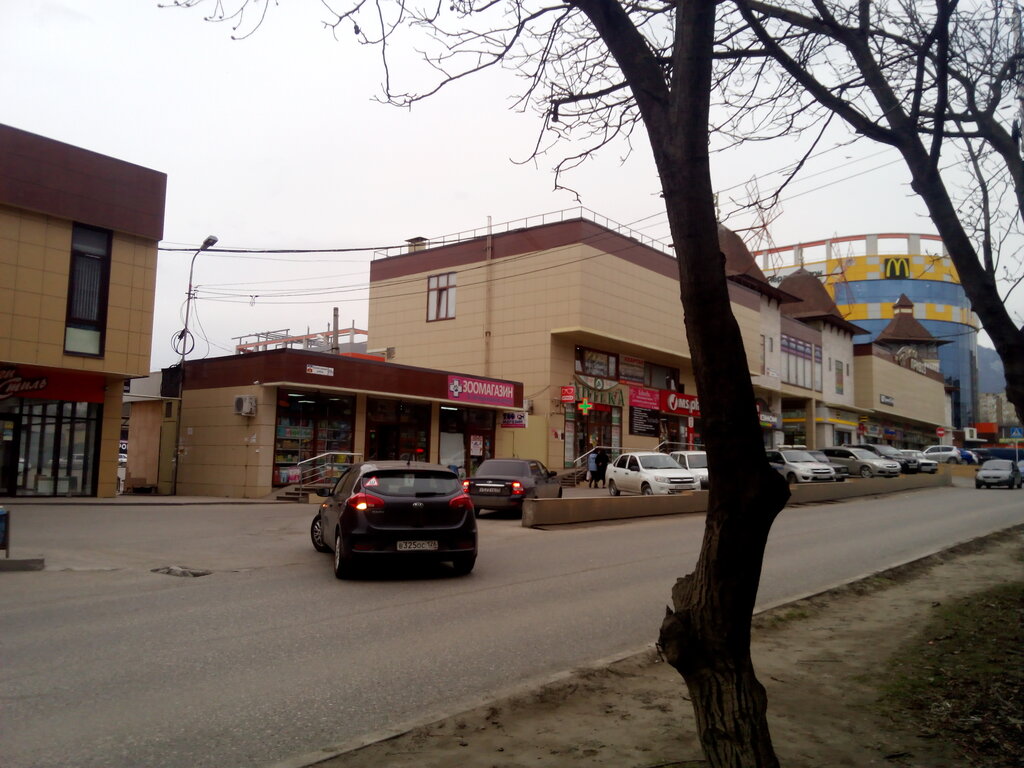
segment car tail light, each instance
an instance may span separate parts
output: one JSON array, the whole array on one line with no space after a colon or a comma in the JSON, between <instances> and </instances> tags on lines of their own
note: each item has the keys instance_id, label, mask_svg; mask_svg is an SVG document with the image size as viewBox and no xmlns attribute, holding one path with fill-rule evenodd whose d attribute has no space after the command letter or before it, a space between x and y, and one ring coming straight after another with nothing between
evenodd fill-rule
<instances>
[{"instance_id":1,"label":"car tail light","mask_svg":"<svg viewBox=\"0 0 1024 768\"><path fill-rule=\"evenodd\" d=\"M449 506L455 509L462 509L471 512L473 511L473 503L469 496L462 494L450 499Z\"/></svg>"},{"instance_id":2,"label":"car tail light","mask_svg":"<svg viewBox=\"0 0 1024 768\"><path fill-rule=\"evenodd\" d=\"M462 539L454 542L453 548L460 550L470 550L474 548L476 544L474 540L470 539Z\"/></svg>"},{"instance_id":3,"label":"car tail light","mask_svg":"<svg viewBox=\"0 0 1024 768\"><path fill-rule=\"evenodd\" d=\"M470 489L470 481L467 479L462 481L462 485L463 491L464 493L468 493Z\"/></svg>"},{"instance_id":4,"label":"car tail light","mask_svg":"<svg viewBox=\"0 0 1024 768\"><path fill-rule=\"evenodd\" d=\"M517 481L513 481L511 484L511 493L513 496L518 495L522 495L526 492L521 482Z\"/></svg>"},{"instance_id":5,"label":"car tail light","mask_svg":"<svg viewBox=\"0 0 1024 768\"><path fill-rule=\"evenodd\" d=\"M354 495L348 500L347 505L355 510L366 511L383 509L385 505L384 501L380 498L367 493L359 493Z\"/></svg>"}]
</instances>

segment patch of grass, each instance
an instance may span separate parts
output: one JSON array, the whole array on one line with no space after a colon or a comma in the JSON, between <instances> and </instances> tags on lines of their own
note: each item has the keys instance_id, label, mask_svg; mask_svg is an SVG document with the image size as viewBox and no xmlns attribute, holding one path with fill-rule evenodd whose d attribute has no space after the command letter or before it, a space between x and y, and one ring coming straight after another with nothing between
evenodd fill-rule
<instances>
[{"instance_id":1,"label":"patch of grass","mask_svg":"<svg viewBox=\"0 0 1024 768\"><path fill-rule=\"evenodd\" d=\"M964 753L965 765L989 768L1007 768L1024 765L1024 592L1024 581L1004 585L937 608L926 628L889 660L881 705L888 716L921 731L950 739Z\"/></svg>"}]
</instances>

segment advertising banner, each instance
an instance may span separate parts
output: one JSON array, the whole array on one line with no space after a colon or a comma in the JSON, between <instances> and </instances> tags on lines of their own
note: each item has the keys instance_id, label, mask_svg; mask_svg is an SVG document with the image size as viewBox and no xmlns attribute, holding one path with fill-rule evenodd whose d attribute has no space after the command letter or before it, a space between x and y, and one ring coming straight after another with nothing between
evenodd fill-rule
<instances>
[{"instance_id":1,"label":"advertising banner","mask_svg":"<svg viewBox=\"0 0 1024 768\"><path fill-rule=\"evenodd\" d=\"M661 390L661 409L663 412L696 417L700 417L699 399L695 396L687 395L666 390Z\"/></svg>"},{"instance_id":2,"label":"advertising banner","mask_svg":"<svg viewBox=\"0 0 1024 768\"><path fill-rule=\"evenodd\" d=\"M661 402L660 391L658 390L641 387L629 387L629 405L656 411L660 409Z\"/></svg>"},{"instance_id":3,"label":"advertising banner","mask_svg":"<svg viewBox=\"0 0 1024 768\"><path fill-rule=\"evenodd\" d=\"M448 398L459 402L509 406L516 407L513 384L458 375L448 375Z\"/></svg>"}]
</instances>

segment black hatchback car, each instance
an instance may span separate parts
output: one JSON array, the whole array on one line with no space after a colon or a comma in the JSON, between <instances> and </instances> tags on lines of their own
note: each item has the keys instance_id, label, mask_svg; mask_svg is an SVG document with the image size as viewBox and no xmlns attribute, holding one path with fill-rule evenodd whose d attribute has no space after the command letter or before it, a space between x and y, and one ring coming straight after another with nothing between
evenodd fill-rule
<instances>
[{"instance_id":1,"label":"black hatchback car","mask_svg":"<svg viewBox=\"0 0 1024 768\"><path fill-rule=\"evenodd\" d=\"M473 504L455 473L442 465L401 461L369 461L355 464L337 480L333 488L319 491L324 500L311 524L311 540L316 551L334 553L334 572L339 579L351 576L358 565L385 560L400 561L449 561L458 575L468 574L474 567L477 555L477 529Z\"/></svg>"}]
</instances>

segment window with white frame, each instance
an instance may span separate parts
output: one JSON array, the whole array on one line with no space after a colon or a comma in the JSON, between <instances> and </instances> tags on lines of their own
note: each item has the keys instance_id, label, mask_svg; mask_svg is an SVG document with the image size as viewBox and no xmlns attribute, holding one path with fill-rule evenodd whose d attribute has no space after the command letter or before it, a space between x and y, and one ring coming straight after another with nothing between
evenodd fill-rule
<instances>
[{"instance_id":1,"label":"window with white frame","mask_svg":"<svg viewBox=\"0 0 1024 768\"><path fill-rule=\"evenodd\" d=\"M822 347L784 334L781 337L782 377L784 382L805 388L821 391L822 387Z\"/></svg>"},{"instance_id":2,"label":"window with white frame","mask_svg":"<svg viewBox=\"0 0 1024 768\"><path fill-rule=\"evenodd\" d=\"M96 356L103 355L109 282L111 235L110 231L75 224L72 233L64 349L66 353Z\"/></svg>"},{"instance_id":3,"label":"window with white frame","mask_svg":"<svg viewBox=\"0 0 1024 768\"><path fill-rule=\"evenodd\" d=\"M452 272L428 277L428 294L427 321L454 319L456 307L456 273Z\"/></svg>"}]
</instances>

